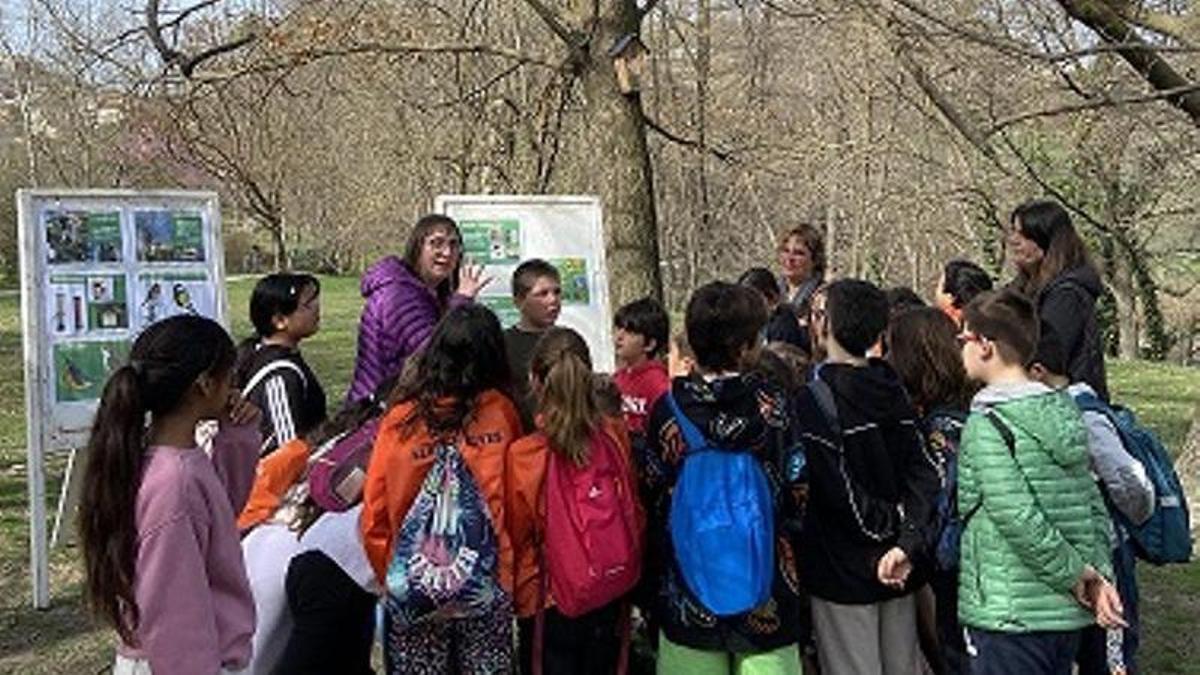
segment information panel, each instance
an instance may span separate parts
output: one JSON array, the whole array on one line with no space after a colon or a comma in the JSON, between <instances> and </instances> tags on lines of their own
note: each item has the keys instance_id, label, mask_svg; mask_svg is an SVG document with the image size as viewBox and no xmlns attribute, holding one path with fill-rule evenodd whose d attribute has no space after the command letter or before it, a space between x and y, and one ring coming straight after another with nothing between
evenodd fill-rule
<instances>
[{"instance_id":1,"label":"information panel","mask_svg":"<svg viewBox=\"0 0 1200 675\"><path fill-rule=\"evenodd\" d=\"M436 199L435 210L452 218L457 222L463 237L464 255L483 265L495 281L482 291L479 301L495 311L506 328L516 323L519 317L511 297L511 275L520 261L541 257L556 266L562 278L562 310L558 323L578 331L588 343L596 369L611 372L614 367L614 358L607 272L604 251L603 218L598 197L580 196L443 195Z\"/></svg>"},{"instance_id":2,"label":"information panel","mask_svg":"<svg viewBox=\"0 0 1200 675\"><path fill-rule=\"evenodd\" d=\"M215 192L101 190L23 190L17 192L22 280L22 308L31 513L31 536L35 606L47 603L44 453L55 450L76 450L84 445L100 395L110 374L126 361L133 339L150 324L181 313L206 316L228 325L218 201Z\"/></svg>"}]
</instances>

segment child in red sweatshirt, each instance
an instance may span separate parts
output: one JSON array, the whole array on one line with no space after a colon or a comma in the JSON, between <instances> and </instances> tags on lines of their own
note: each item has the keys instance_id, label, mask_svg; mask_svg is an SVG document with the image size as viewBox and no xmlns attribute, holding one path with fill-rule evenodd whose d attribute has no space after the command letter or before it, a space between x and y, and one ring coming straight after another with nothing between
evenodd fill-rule
<instances>
[{"instance_id":1,"label":"child in red sweatshirt","mask_svg":"<svg viewBox=\"0 0 1200 675\"><path fill-rule=\"evenodd\" d=\"M662 305L652 298L643 298L624 305L617 312L614 319L615 329L614 343L618 368L613 379L622 396L622 411L635 448L643 441L647 419L654 404L670 387L670 379L662 357L668 347L669 319Z\"/></svg>"}]
</instances>

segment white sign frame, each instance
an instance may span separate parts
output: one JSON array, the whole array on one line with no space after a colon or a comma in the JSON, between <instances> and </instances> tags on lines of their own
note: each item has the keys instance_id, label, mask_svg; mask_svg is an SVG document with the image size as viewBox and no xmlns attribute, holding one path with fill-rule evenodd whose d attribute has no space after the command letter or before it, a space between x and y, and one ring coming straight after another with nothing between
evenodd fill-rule
<instances>
[{"instance_id":1,"label":"white sign frame","mask_svg":"<svg viewBox=\"0 0 1200 675\"><path fill-rule=\"evenodd\" d=\"M40 609L48 608L50 596L44 460L48 451L71 451L58 512L59 524L69 507L72 478L78 467L75 452L85 444L98 400L56 400L54 345L86 349L91 343L98 346L106 363L116 356L99 342L131 343L144 324L134 293L139 283L157 274L206 274L210 287L206 296L211 311L202 312L228 328L228 307L218 194L210 191L93 189L23 189L16 192L21 274L21 300L27 428L27 463L30 510L30 552L33 606ZM117 213L122 243L120 260L100 262L77 261L50 265L50 246L43 216L73 213ZM205 252L204 260L138 261L137 213L148 213L144 222L151 221L150 212L197 212L201 219L201 237ZM123 278L125 325L120 327L120 302L110 302L112 313L104 317L111 325L96 327L90 314L84 319L79 298L71 297L71 336L64 323L63 294L52 290L85 280L84 289L102 299Z\"/></svg>"},{"instance_id":2,"label":"white sign frame","mask_svg":"<svg viewBox=\"0 0 1200 675\"><path fill-rule=\"evenodd\" d=\"M573 305L565 301L557 324L577 330L588 342L595 368L601 372L614 372L615 358L612 334L612 318L605 247L603 211L600 197L581 195L451 195L437 196L434 210L459 222L475 220L516 220L520 222L520 260L537 257L546 259L579 258L585 260L589 300L586 305ZM514 265L485 265L486 271L496 279L483 291L480 299L511 297L511 274ZM566 227L565 221L577 229L573 237L554 237L555 226L545 222L559 220L559 227ZM535 224L532 228L525 227L524 223Z\"/></svg>"}]
</instances>

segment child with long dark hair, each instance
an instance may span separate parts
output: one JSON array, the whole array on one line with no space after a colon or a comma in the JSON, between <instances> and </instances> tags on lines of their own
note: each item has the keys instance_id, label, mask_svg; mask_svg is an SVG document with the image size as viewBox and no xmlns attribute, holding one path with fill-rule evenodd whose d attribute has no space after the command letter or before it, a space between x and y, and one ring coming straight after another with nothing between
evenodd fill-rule
<instances>
[{"instance_id":1,"label":"child with long dark hair","mask_svg":"<svg viewBox=\"0 0 1200 675\"><path fill-rule=\"evenodd\" d=\"M269 452L316 429L326 416L326 395L319 381L300 353L300 342L318 332L320 321L320 284L316 278L307 274L278 273L263 277L256 285L250 298L250 317L256 332L239 346L238 365L238 383L244 396L265 412L261 430L266 441L263 450Z\"/></svg>"},{"instance_id":2,"label":"child with long dark hair","mask_svg":"<svg viewBox=\"0 0 1200 675\"><path fill-rule=\"evenodd\" d=\"M635 552L633 565L623 573L629 586L618 592L623 595L637 581L641 560L642 516L638 502L628 434L620 417L606 415L599 400L588 345L578 333L568 328L550 328L536 345L530 363L531 387L538 402L538 431L517 441L510 449L507 472L509 525L515 557L515 586L522 674L535 673L534 660L540 660L541 672L552 674L609 674L618 670L623 634L627 630L619 594L593 609L575 615L553 592L564 580L552 577L559 569L553 555L576 542L549 540L566 532L550 526L549 519L570 514L583 498L594 518L578 526L582 529L601 523L596 539L604 538L605 553L618 557L622 550ZM610 571L621 567L605 556L590 550L589 567ZM542 621L542 644L536 645L537 621ZM577 489L560 490L565 483Z\"/></svg>"},{"instance_id":3,"label":"child with long dark hair","mask_svg":"<svg viewBox=\"0 0 1200 675\"><path fill-rule=\"evenodd\" d=\"M249 661L255 618L235 521L253 480L260 439L257 408L235 394L232 385L235 348L222 326L201 316L177 316L153 324L134 342L128 363L115 371L105 386L88 443L88 461L80 507L80 532L86 570L86 595L95 612L114 627L121 638L115 673L209 673L241 670ZM212 442L211 458L196 444L195 431L199 421L217 419L220 427Z\"/></svg>"},{"instance_id":4,"label":"child with long dark hair","mask_svg":"<svg viewBox=\"0 0 1200 675\"><path fill-rule=\"evenodd\" d=\"M893 318L889 325L887 339L889 345L888 360L899 376L919 416L927 454L937 462L942 480L942 489L938 505L944 517L957 517L957 458L960 439L975 388L968 380L959 355L956 323L944 311L930 307L905 310ZM961 629L957 619L958 560L955 555L952 559L938 560L930 580L931 595L924 589L917 594L918 631L923 651L935 673L965 673L967 664Z\"/></svg>"},{"instance_id":5,"label":"child with long dark hair","mask_svg":"<svg viewBox=\"0 0 1200 675\"><path fill-rule=\"evenodd\" d=\"M485 306L469 305L452 309L434 331L411 376L404 376L393 397L394 406L382 420L364 485L362 520L363 546L380 585L385 588L384 651L388 673L495 673L508 671L512 656L512 553L504 520L504 466L509 445L521 434L520 417L508 394L511 378L499 321ZM468 598L457 592L469 587ZM427 580L439 588L426 588Z\"/></svg>"}]
</instances>

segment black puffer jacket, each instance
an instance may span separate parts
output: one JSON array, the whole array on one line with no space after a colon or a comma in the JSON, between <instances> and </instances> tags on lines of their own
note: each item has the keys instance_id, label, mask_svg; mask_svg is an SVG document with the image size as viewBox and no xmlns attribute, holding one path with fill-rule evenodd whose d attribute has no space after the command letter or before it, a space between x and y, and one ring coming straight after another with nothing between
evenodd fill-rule
<instances>
[{"instance_id":1,"label":"black puffer jacket","mask_svg":"<svg viewBox=\"0 0 1200 675\"><path fill-rule=\"evenodd\" d=\"M1085 382L1105 401L1109 398L1102 340L1097 317L1096 302L1102 291L1102 283L1095 269L1085 265L1064 272L1049 282L1037 295L1036 301L1039 318L1054 329L1062 344L1067 360L1068 374L1072 382Z\"/></svg>"},{"instance_id":2,"label":"black puffer jacket","mask_svg":"<svg viewBox=\"0 0 1200 675\"><path fill-rule=\"evenodd\" d=\"M718 618L704 608L688 590L676 567L667 527L671 492L682 466L686 446L666 396L661 397L652 410L647 430L647 446L637 459L648 518L648 563L644 572L656 592L655 612L667 639L676 644L698 650L746 653L770 651L798 642L800 621L799 582L795 555L787 531L797 516L797 497L783 475L793 453L799 452L785 394L753 375L748 374L709 381L675 378L671 391L683 413L718 447L754 453L761 461L776 497L776 568L771 601L746 614Z\"/></svg>"}]
</instances>

